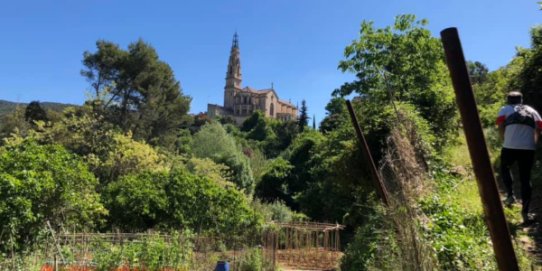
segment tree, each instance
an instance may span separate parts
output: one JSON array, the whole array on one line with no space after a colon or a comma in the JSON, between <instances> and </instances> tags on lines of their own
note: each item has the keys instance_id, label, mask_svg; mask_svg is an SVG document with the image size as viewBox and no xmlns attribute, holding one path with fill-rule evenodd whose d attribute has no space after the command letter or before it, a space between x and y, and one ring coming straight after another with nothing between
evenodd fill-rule
<instances>
[{"instance_id":1,"label":"tree","mask_svg":"<svg viewBox=\"0 0 542 271\"><path fill-rule=\"evenodd\" d=\"M125 132L132 130L135 139L143 139L154 145L169 146L174 144L177 132L183 120L183 116L188 112L191 99L183 94L179 83L174 77L173 72L169 65L160 60L154 48L142 40L130 44L127 50L123 50L113 43L101 40L96 43L97 51L93 53L85 52L83 62L87 69L80 72L90 82L96 95L95 99L103 100L103 106L106 110L109 120L120 127Z\"/></svg>"},{"instance_id":2,"label":"tree","mask_svg":"<svg viewBox=\"0 0 542 271\"><path fill-rule=\"evenodd\" d=\"M308 124L308 119L309 119L308 115L308 111L307 107L306 102L305 100L302 100L301 108L300 111L300 115L298 119L298 123L299 129L302 133Z\"/></svg>"},{"instance_id":3,"label":"tree","mask_svg":"<svg viewBox=\"0 0 542 271\"><path fill-rule=\"evenodd\" d=\"M263 175L261 180L258 184L256 188L256 194L258 198L263 200L267 202L274 202L278 200L286 202L288 206L293 206L294 202L292 197L289 193L287 180L292 171L293 167L288 161L280 157L278 157L268 164Z\"/></svg>"},{"instance_id":4,"label":"tree","mask_svg":"<svg viewBox=\"0 0 542 271\"><path fill-rule=\"evenodd\" d=\"M288 148L295 139L299 133L299 128L297 123L293 121L274 121L272 127L276 137L274 144L268 143L267 146L273 146L273 149L267 149L265 150L269 157L274 157L287 148Z\"/></svg>"},{"instance_id":5,"label":"tree","mask_svg":"<svg viewBox=\"0 0 542 271\"><path fill-rule=\"evenodd\" d=\"M517 57L507 65L489 73L484 81L478 84L474 84L473 88L482 123L486 127L495 127L495 116L501 106L503 106L505 102L506 93L510 91L512 83L517 76L518 64Z\"/></svg>"},{"instance_id":6,"label":"tree","mask_svg":"<svg viewBox=\"0 0 542 271\"><path fill-rule=\"evenodd\" d=\"M487 66L482 63L477 61L473 62L468 60L467 65L468 71L470 79L472 84L479 84L483 83L487 80L488 76L488 70Z\"/></svg>"},{"instance_id":7,"label":"tree","mask_svg":"<svg viewBox=\"0 0 542 271\"><path fill-rule=\"evenodd\" d=\"M14 111L5 115L0 118L0 145L2 145L4 140L14 133L20 136L26 136L32 128L30 124L25 119L25 107L17 106Z\"/></svg>"},{"instance_id":8,"label":"tree","mask_svg":"<svg viewBox=\"0 0 542 271\"><path fill-rule=\"evenodd\" d=\"M280 121L270 118L265 117L263 113L256 111L242 124L241 131L246 132L245 138L251 140L256 140L258 145L262 150L266 156L272 158L277 156L282 151L288 147L299 132L299 123L294 121Z\"/></svg>"},{"instance_id":9,"label":"tree","mask_svg":"<svg viewBox=\"0 0 542 271\"><path fill-rule=\"evenodd\" d=\"M191 174L186 169L180 168L169 173L161 172L151 173L147 172L125 176L108 185L105 195L107 205L111 212L111 226L130 231L143 231L153 228L172 229L187 228L199 233L211 232L217 234L234 235L253 230L259 225L261 218L249 207L248 202L244 195L230 185L225 187L206 177Z\"/></svg>"},{"instance_id":10,"label":"tree","mask_svg":"<svg viewBox=\"0 0 542 271\"><path fill-rule=\"evenodd\" d=\"M272 139L274 140L276 137L273 130L271 128L271 120L266 118L262 112L256 111L246 120L243 123L240 130L248 133L246 138L261 141Z\"/></svg>"},{"instance_id":11,"label":"tree","mask_svg":"<svg viewBox=\"0 0 542 271\"><path fill-rule=\"evenodd\" d=\"M261 217L252 210L249 205L246 197L238 190L232 187L222 187L207 178L195 176L181 170L170 173L169 180L165 189L169 203L168 211L172 220L166 222L172 229L184 225L192 229L196 232L210 232L227 236L241 236L245 234L253 232L261 224Z\"/></svg>"},{"instance_id":12,"label":"tree","mask_svg":"<svg viewBox=\"0 0 542 271\"><path fill-rule=\"evenodd\" d=\"M33 125L34 121L43 121L45 122L49 120L48 119L46 111L41 107L39 101L31 101L27 106L25 110L25 120Z\"/></svg>"},{"instance_id":13,"label":"tree","mask_svg":"<svg viewBox=\"0 0 542 271\"><path fill-rule=\"evenodd\" d=\"M48 219L54 228L63 227L80 230L92 230L103 222L103 218L107 213L100 200L100 195L96 192L97 180L80 158L58 145L40 145L32 140L23 140L19 141L12 141L0 149L0 222L0 233L0 251L5 252L12 249L18 250L24 242L33 242Z\"/></svg>"},{"instance_id":14,"label":"tree","mask_svg":"<svg viewBox=\"0 0 542 271\"><path fill-rule=\"evenodd\" d=\"M110 151L104 156L101 159L98 163L94 162L95 171L99 172L99 176L103 176L104 182L116 180L120 176L148 171L149 172L158 172L167 171L169 167L163 154L159 152L146 143L137 141L132 138L130 134L125 135L117 133L113 134L113 140Z\"/></svg>"},{"instance_id":15,"label":"tree","mask_svg":"<svg viewBox=\"0 0 542 271\"><path fill-rule=\"evenodd\" d=\"M343 97L354 92L360 94L367 103L372 103L378 107L393 101L412 103L425 119L429 121L433 131L439 138L438 145L441 146L456 134L457 125L450 125L457 117L453 91L444 59L443 49L440 40L432 36L430 31L425 27L427 20L416 21L414 15L401 15L396 17L395 25L379 29L375 29L372 22L364 21L361 26L360 37L345 48L345 60L340 61L339 68L344 72L354 72L357 78L355 81L343 84L340 88L334 91L334 95Z\"/></svg>"},{"instance_id":16,"label":"tree","mask_svg":"<svg viewBox=\"0 0 542 271\"><path fill-rule=\"evenodd\" d=\"M254 129L257 124L258 124L259 120L264 118L264 116L262 112L258 110L257 110L249 117L243 122L240 128L240 130L244 132L248 132L253 129Z\"/></svg>"},{"instance_id":17,"label":"tree","mask_svg":"<svg viewBox=\"0 0 542 271\"><path fill-rule=\"evenodd\" d=\"M94 110L91 105L87 104L81 107L66 109L62 119L45 128L39 133L34 133L30 135L41 143L50 144L61 144L67 149L83 157L92 171L99 179L101 184L106 184L123 175L137 173L145 171L163 171L170 167L163 152L159 152L150 145L140 140L135 140L130 132L124 133L117 127L106 121L102 115Z\"/></svg>"},{"instance_id":18,"label":"tree","mask_svg":"<svg viewBox=\"0 0 542 271\"><path fill-rule=\"evenodd\" d=\"M168 202L166 195L165 187L168 181L168 174L163 172L152 173L148 172L144 172L139 174L134 174L123 176L118 180L110 183L106 188L104 195L106 205L110 212L110 217L109 221L112 226L133 232L138 231L143 231L157 227L161 220L166 220Z\"/></svg>"},{"instance_id":19,"label":"tree","mask_svg":"<svg viewBox=\"0 0 542 271\"><path fill-rule=\"evenodd\" d=\"M532 105L540 112L542 109L542 91L540 87L542 84L542 26L538 26L531 29L531 49L519 49L517 55L524 62L517 78L517 85L519 89L523 94L525 103Z\"/></svg>"},{"instance_id":20,"label":"tree","mask_svg":"<svg viewBox=\"0 0 542 271\"><path fill-rule=\"evenodd\" d=\"M346 108L345 99L340 97L333 97L328 103L325 108L327 112L326 113L326 117L321 121L320 126L320 131L323 133L327 133L336 129L348 122L346 112Z\"/></svg>"},{"instance_id":21,"label":"tree","mask_svg":"<svg viewBox=\"0 0 542 271\"><path fill-rule=\"evenodd\" d=\"M233 172L229 180L236 184L240 189L244 189L247 194L251 194L254 189L254 178L250 166L248 158L243 153L233 137L228 134L220 124L216 122L212 122L203 126L199 132L194 135L190 149L193 155L199 158L208 158L212 160L216 163L220 163L226 165Z\"/></svg>"}]
</instances>

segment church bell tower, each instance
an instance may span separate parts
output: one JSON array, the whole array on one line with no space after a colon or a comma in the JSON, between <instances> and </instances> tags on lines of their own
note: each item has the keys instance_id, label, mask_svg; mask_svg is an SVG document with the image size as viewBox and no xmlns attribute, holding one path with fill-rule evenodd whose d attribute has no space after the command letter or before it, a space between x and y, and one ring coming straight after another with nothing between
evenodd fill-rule
<instances>
[{"instance_id":1,"label":"church bell tower","mask_svg":"<svg viewBox=\"0 0 542 271\"><path fill-rule=\"evenodd\" d=\"M241 91L241 86L242 78L241 74L240 55L238 37L237 33L235 33L233 39L228 65L226 77L226 83L224 93L224 108L228 110L233 110L234 101L234 97L237 91Z\"/></svg>"}]
</instances>

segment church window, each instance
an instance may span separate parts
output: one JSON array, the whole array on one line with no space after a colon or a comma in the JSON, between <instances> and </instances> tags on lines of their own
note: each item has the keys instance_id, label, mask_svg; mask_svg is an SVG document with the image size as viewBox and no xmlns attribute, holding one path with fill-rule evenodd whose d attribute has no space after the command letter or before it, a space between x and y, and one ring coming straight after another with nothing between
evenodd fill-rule
<instances>
[{"instance_id":1,"label":"church window","mask_svg":"<svg viewBox=\"0 0 542 271\"><path fill-rule=\"evenodd\" d=\"M274 117L274 105L275 104L271 103L270 108L270 116Z\"/></svg>"}]
</instances>

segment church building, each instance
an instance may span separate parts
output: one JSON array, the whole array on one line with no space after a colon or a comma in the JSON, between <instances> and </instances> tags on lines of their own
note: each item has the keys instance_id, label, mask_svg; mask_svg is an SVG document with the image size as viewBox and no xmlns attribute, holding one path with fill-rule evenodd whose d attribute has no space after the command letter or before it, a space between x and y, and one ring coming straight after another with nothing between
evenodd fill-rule
<instances>
[{"instance_id":1,"label":"church building","mask_svg":"<svg viewBox=\"0 0 542 271\"><path fill-rule=\"evenodd\" d=\"M297 116L297 108L289 102L280 99L273 87L266 89L257 90L248 86L242 88L242 80L239 45L237 33L235 33L229 59L226 76L226 82L224 90L224 102L223 106L212 104L208 104L208 110L207 114L210 118L215 119L221 117L228 117L233 119L239 126L245 120L254 112L258 110L264 113L266 117L282 120L295 120Z\"/></svg>"}]
</instances>

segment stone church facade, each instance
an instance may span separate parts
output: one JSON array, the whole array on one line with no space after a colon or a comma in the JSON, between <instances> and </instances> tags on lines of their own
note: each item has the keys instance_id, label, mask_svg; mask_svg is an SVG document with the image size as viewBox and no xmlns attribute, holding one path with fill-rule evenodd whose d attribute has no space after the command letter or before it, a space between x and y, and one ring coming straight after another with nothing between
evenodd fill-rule
<instances>
[{"instance_id":1,"label":"stone church facade","mask_svg":"<svg viewBox=\"0 0 542 271\"><path fill-rule=\"evenodd\" d=\"M234 36L229 59L226 76L226 82L224 90L224 102L223 106L212 104L208 104L208 108L207 115L212 119L223 117L228 117L233 119L237 124L241 124L245 120L254 112L258 110L262 112L268 117L285 121L290 120L296 120L298 111L296 107L289 102L280 99L273 87L269 89L262 89L258 90L247 86L242 89L242 81L239 46L237 32Z\"/></svg>"}]
</instances>

